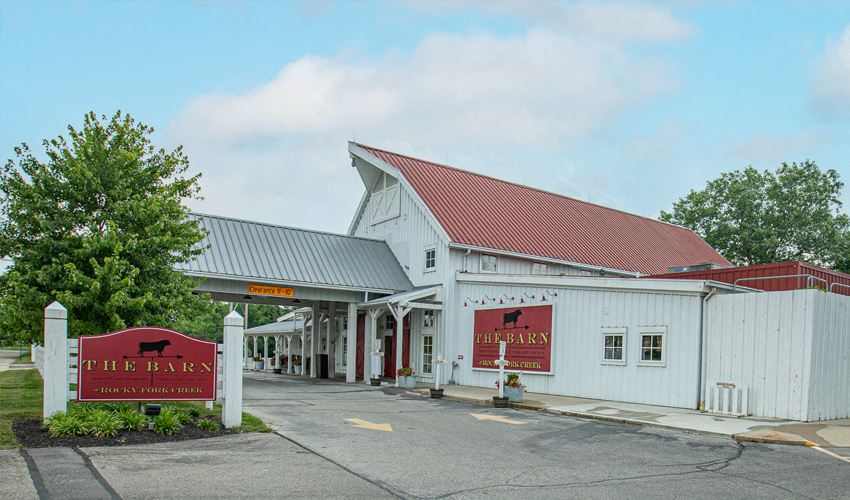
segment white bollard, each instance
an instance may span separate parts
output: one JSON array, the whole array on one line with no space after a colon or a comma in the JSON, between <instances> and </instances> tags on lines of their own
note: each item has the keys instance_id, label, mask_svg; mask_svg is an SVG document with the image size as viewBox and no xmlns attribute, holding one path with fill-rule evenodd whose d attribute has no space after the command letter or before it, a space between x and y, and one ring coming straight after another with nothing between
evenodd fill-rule
<instances>
[{"instance_id":1,"label":"white bollard","mask_svg":"<svg viewBox=\"0 0 850 500\"><path fill-rule=\"evenodd\" d=\"M222 421L226 428L233 428L241 426L242 416L242 373L241 352L243 345L243 318L234 310L224 318L224 336L223 340L224 348L223 358L224 392L222 411Z\"/></svg>"},{"instance_id":2,"label":"white bollard","mask_svg":"<svg viewBox=\"0 0 850 500\"><path fill-rule=\"evenodd\" d=\"M447 360L443 359L441 353L438 353L435 359L433 359L432 364L435 365L435 390L439 391L440 387L441 369L442 365L447 363Z\"/></svg>"},{"instance_id":3,"label":"white bollard","mask_svg":"<svg viewBox=\"0 0 850 500\"><path fill-rule=\"evenodd\" d=\"M51 416L59 412L66 412L69 389L69 354L67 338L67 310L58 302L54 301L45 310L45 342L43 364L43 379L44 383L43 396L43 418L46 423Z\"/></svg>"},{"instance_id":4,"label":"white bollard","mask_svg":"<svg viewBox=\"0 0 850 500\"><path fill-rule=\"evenodd\" d=\"M499 398L504 398L504 366L508 363L504 358L506 351L506 341L500 341L500 346L499 359L495 361L499 368Z\"/></svg>"}]
</instances>

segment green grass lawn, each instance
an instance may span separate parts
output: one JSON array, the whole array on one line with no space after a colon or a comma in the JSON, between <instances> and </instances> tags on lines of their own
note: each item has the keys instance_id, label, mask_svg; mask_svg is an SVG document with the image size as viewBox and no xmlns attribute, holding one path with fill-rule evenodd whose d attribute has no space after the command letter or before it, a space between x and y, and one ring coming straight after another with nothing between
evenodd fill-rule
<instances>
[{"instance_id":1,"label":"green grass lawn","mask_svg":"<svg viewBox=\"0 0 850 500\"><path fill-rule=\"evenodd\" d=\"M27 352L16 358L16 359L15 363L19 363L23 364L32 363L31 357L29 353Z\"/></svg>"},{"instance_id":2,"label":"green grass lawn","mask_svg":"<svg viewBox=\"0 0 850 500\"><path fill-rule=\"evenodd\" d=\"M43 383L36 369L29 370L15 370L0 372L0 449L7 448L14 448L18 446L11 428L12 421L19 418L38 417L42 414L42 403ZM220 418L221 414L221 404L215 404L213 411L207 411L203 402L162 402L162 406L187 411L193 408L197 410L202 417L213 415ZM243 411L242 424L238 431L245 432L270 432L271 430L258 418ZM69 401L69 408L77 404Z\"/></svg>"},{"instance_id":3,"label":"green grass lawn","mask_svg":"<svg viewBox=\"0 0 850 500\"><path fill-rule=\"evenodd\" d=\"M0 448L13 448L18 446L11 428L12 421L19 418L30 417L38 417L42 412L42 381L36 369L29 370L15 370L0 372Z\"/></svg>"}]
</instances>

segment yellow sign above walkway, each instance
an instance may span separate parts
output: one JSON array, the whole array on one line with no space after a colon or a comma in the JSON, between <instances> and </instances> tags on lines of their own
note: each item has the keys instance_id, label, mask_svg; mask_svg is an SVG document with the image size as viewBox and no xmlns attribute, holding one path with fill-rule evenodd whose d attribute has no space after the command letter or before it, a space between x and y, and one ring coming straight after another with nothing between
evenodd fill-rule
<instances>
[{"instance_id":1,"label":"yellow sign above walkway","mask_svg":"<svg viewBox=\"0 0 850 500\"><path fill-rule=\"evenodd\" d=\"M248 284L248 294L284 297L294 297L294 288L252 284Z\"/></svg>"}]
</instances>

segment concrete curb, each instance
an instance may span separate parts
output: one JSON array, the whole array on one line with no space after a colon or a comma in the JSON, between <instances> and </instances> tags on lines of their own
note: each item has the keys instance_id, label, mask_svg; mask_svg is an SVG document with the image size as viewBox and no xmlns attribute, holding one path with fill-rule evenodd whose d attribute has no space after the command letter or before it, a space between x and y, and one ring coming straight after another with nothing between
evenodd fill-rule
<instances>
[{"instance_id":1,"label":"concrete curb","mask_svg":"<svg viewBox=\"0 0 850 500\"><path fill-rule=\"evenodd\" d=\"M747 436L743 434L736 434L731 437L737 442L740 443L747 442L767 444L776 444L802 446L810 446L808 441L804 439L796 440L773 438L751 436Z\"/></svg>"},{"instance_id":2,"label":"concrete curb","mask_svg":"<svg viewBox=\"0 0 850 500\"><path fill-rule=\"evenodd\" d=\"M752 442L776 444L804 445L805 441L798 441L760 437L752 437L735 434L723 433L673 426L654 422L609 416L577 411L558 410L522 403L510 403L510 408L535 411L558 415L616 423L639 426L644 426L695 434L734 439L738 442ZM444 395L443 399L492 406L492 401L451 395Z\"/></svg>"}]
</instances>

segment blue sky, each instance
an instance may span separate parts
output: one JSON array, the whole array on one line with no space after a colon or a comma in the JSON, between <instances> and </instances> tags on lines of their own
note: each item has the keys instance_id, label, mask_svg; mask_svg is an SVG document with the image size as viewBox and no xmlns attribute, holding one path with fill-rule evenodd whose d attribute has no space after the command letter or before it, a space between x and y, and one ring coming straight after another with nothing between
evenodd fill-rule
<instances>
[{"instance_id":1,"label":"blue sky","mask_svg":"<svg viewBox=\"0 0 850 500\"><path fill-rule=\"evenodd\" d=\"M297 226L344 232L363 189L347 158L346 141L352 139L653 217L686 193L722 173L750 165L773 169L783 161L815 160L822 168L834 168L850 184L850 2L324 2L30 2L0 1L0 149L8 159L15 144L57 136L89 110L108 115L120 108L157 129L154 141L169 148L183 143L195 170L203 173L204 200L191 205L201 211ZM850 204L850 188L844 188L845 212Z\"/></svg>"}]
</instances>

